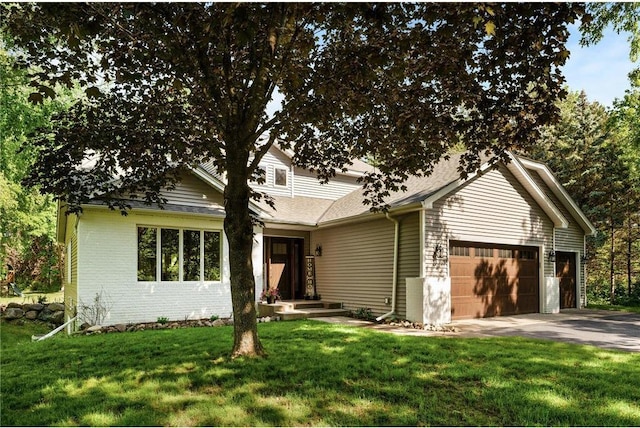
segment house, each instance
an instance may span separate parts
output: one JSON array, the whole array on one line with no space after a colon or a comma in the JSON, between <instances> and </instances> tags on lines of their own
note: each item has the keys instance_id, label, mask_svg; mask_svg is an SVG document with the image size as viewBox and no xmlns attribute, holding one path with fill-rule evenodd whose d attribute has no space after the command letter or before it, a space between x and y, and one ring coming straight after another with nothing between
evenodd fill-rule
<instances>
[{"instance_id":1,"label":"house","mask_svg":"<svg viewBox=\"0 0 640 428\"><path fill-rule=\"evenodd\" d=\"M350 311L368 307L377 316L393 316L436 325L463 318L484 317L536 312L557 313L560 309L585 306L585 237L596 230L545 165L511 154L511 162L483 166L478 173L461 180L457 168L459 155L438 164L429 178L410 177L406 191L390 195L388 213L372 213L362 203L362 192L357 180L371 166L357 161L327 184L320 184L312 173L294 166L289 152L273 146L260 163L266 174L266 183L253 186L273 196L275 210L262 202L251 207L264 223L254 229L253 262L257 297L268 287L278 287L284 301L321 296L323 301L337 302ZM127 217L98 204L84 205L82 214L65 216L62 204L57 226L58 240L65 244L67 254L65 300L69 312L101 314L100 323L109 324L154 321L159 317L178 320L226 316L232 314L228 263L229 249L223 230L224 211L222 193L224 184L209 165L202 165L187 175L175 190L165 193L168 203L162 210L137 203Z\"/></svg>"}]
</instances>

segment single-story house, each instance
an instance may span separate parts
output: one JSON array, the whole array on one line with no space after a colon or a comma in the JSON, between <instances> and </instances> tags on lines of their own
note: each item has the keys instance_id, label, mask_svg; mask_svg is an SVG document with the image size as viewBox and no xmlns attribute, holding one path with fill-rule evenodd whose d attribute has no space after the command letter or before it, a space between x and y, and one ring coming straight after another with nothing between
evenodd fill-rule
<instances>
[{"instance_id":1,"label":"single-story house","mask_svg":"<svg viewBox=\"0 0 640 428\"><path fill-rule=\"evenodd\" d=\"M406 183L407 191L391 194L388 213L372 213L363 203L362 189L357 180L370 166L359 160L326 184L320 184L312 173L292 165L290 152L273 146L260 165L266 172L266 182L253 187L272 196L276 209L262 203L251 207L263 222L263 227L255 227L253 260L257 300L264 289L277 287L284 301L320 296L323 301L337 302L350 311L367 307L375 316L393 316L431 324L443 324L455 319L529 313L555 313L564 308L586 305L585 280L585 236L594 233L595 229L546 165L510 153L510 162L483 166L478 173L461 180L457 170L459 154L440 162L429 177L411 177ZM225 184L206 163L191 171L174 190L165 193L168 202L162 210L136 203L127 217L98 203L85 205L80 215L66 215L61 203L57 227L58 240L66 247L65 298L69 317L76 310L81 317L98 312L103 324L156 321L160 317L178 320L232 315L227 241L223 229L224 210L222 192Z\"/></svg>"}]
</instances>

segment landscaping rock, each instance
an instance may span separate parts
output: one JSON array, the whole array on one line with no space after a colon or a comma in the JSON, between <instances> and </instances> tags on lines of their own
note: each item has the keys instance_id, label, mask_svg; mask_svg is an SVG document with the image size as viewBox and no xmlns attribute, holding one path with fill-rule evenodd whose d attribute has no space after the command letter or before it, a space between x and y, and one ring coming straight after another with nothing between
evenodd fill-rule
<instances>
[{"instance_id":1,"label":"landscaping rock","mask_svg":"<svg viewBox=\"0 0 640 428\"><path fill-rule=\"evenodd\" d=\"M65 308L64 304L60 303L50 303L47 307L50 311L54 312L63 311L65 310Z\"/></svg>"},{"instance_id":2,"label":"landscaping rock","mask_svg":"<svg viewBox=\"0 0 640 428\"><path fill-rule=\"evenodd\" d=\"M38 316L39 312L35 310L30 310L25 313L25 318L31 320L36 320Z\"/></svg>"},{"instance_id":3,"label":"landscaping rock","mask_svg":"<svg viewBox=\"0 0 640 428\"><path fill-rule=\"evenodd\" d=\"M127 330L127 326L124 324L116 324L115 327L116 330L120 332L123 332Z\"/></svg>"},{"instance_id":4,"label":"landscaping rock","mask_svg":"<svg viewBox=\"0 0 640 428\"><path fill-rule=\"evenodd\" d=\"M22 309L23 307L23 305L19 303L15 302L10 302L9 304L8 302L7 308L15 308Z\"/></svg>"},{"instance_id":5,"label":"landscaping rock","mask_svg":"<svg viewBox=\"0 0 640 428\"><path fill-rule=\"evenodd\" d=\"M90 327L92 326L89 323L85 322L81 324L79 328L80 328L81 331L85 331L86 330Z\"/></svg>"},{"instance_id":6,"label":"landscaping rock","mask_svg":"<svg viewBox=\"0 0 640 428\"><path fill-rule=\"evenodd\" d=\"M53 312L46 307L39 313L38 318L38 319L42 321L49 322L51 319L53 315Z\"/></svg>"},{"instance_id":7,"label":"landscaping rock","mask_svg":"<svg viewBox=\"0 0 640 428\"><path fill-rule=\"evenodd\" d=\"M12 320L22 318L25 314L25 313L21 308L13 307L9 306L7 309L4 313L4 318L7 320Z\"/></svg>"},{"instance_id":8,"label":"landscaping rock","mask_svg":"<svg viewBox=\"0 0 640 428\"><path fill-rule=\"evenodd\" d=\"M51 322L52 322L57 325L62 325L64 322L64 311L55 311L51 317Z\"/></svg>"},{"instance_id":9,"label":"landscaping rock","mask_svg":"<svg viewBox=\"0 0 640 428\"><path fill-rule=\"evenodd\" d=\"M100 332L102 328L102 326L96 325L88 327L85 331L91 333Z\"/></svg>"},{"instance_id":10,"label":"landscaping rock","mask_svg":"<svg viewBox=\"0 0 640 428\"><path fill-rule=\"evenodd\" d=\"M213 321L211 325L214 327L222 326L226 325L225 321L221 319L215 319L217 320Z\"/></svg>"},{"instance_id":11,"label":"landscaping rock","mask_svg":"<svg viewBox=\"0 0 640 428\"><path fill-rule=\"evenodd\" d=\"M31 303L33 304L28 304L24 305L24 310L29 311L36 311L38 312L44 309L45 306L43 304L39 303Z\"/></svg>"}]
</instances>

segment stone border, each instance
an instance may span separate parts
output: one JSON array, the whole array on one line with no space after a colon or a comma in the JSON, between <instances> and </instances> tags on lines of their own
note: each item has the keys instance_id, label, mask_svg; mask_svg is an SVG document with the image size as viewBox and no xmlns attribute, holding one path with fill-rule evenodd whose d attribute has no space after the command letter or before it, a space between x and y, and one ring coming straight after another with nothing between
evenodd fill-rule
<instances>
[{"instance_id":1,"label":"stone border","mask_svg":"<svg viewBox=\"0 0 640 428\"><path fill-rule=\"evenodd\" d=\"M62 325L64 321L65 306L61 303L26 303L22 304L14 302L11 302L6 305L0 305L0 310L2 318L7 321L23 320L26 321L39 321L52 323L56 326Z\"/></svg>"}]
</instances>

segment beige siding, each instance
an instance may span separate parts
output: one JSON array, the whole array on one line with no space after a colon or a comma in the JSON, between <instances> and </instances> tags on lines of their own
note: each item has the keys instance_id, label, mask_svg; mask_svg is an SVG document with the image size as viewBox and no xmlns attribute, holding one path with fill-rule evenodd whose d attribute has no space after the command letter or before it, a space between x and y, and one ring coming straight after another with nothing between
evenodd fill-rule
<instances>
[{"instance_id":1,"label":"beige siding","mask_svg":"<svg viewBox=\"0 0 640 428\"><path fill-rule=\"evenodd\" d=\"M400 222L399 251L398 269L397 310L399 316L406 317L406 278L412 278L420 276L420 230L419 213L415 212L398 218Z\"/></svg>"},{"instance_id":2,"label":"beige siding","mask_svg":"<svg viewBox=\"0 0 640 428\"><path fill-rule=\"evenodd\" d=\"M295 183L294 196L304 196L325 199L337 199L361 187L361 184L357 183L355 177L350 177L341 175L334 177L326 184L320 184L315 174L299 168L294 168L295 178Z\"/></svg>"},{"instance_id":3,"label":"beige siding","mask_svg":"<svg viewBox=\"0 0 640 428\"><path fill-rule=\"evenodd\" d=\"M540 277L554 276L554 265L548 261L544 254L552 248L553 223L506 167L502 166L471 181L454 193L446 196L434 203L434 208L425 212L425 276L449 276L447 260L434 260L434 249L437 243L448 249L450 240L455 240L513 245L537 246L540 251L540 258L545 265Z\"/></svg>"},{"instance_id":4,"label":"beige siding","mask_svg":"<svg viewBox=\"0 0 640 428\"><path fill-rule=\"evenodd\" d=\"M266 175L266 179L265 183L260 185L254 183L252 186L255 190L265 192L272 195L285 196L292 196L292 189L295 184L291 172L291 162L289 158L277 149L270 149L265 155L259 164L261 168L265 170ZM275 185L275 168L287 170L287 186L279 186Z\"/></svg>"},{"instance_id":5,"label":"beige siding","mask_svg":"<svg viewBox=\"0 0 640 428\"><path fill-rule=\"evenodd\" d=\"M370 308L376 316L390 311L391 305L385 303L385 298L391 299L392 291L394 224L385 218L339 226L319 230L311 233L311 246L322 245L323 251L321 257L316 257L316 270L317 290L324 301L342 302L346 309ZM405 277L418 276L419 266L419 244L418 213L400 218L400 227L398 287L398 310L403 316L405 312L404 289Z\"/></svg>"},{"instance_id":6,"label":"beige siding","mask_svg":"<svg viewBox=\"0 0 640 428\"><path fill-rule=\"evenodd\" d=\"M586 294L585 279L585 270L580 258L584 251L584 239L585 235L583 230L567 209L546 184L536 171L528 171L534 180L547 196L561 212L564 217L570 222L567 228L555 228L555 251L575 252L579 274L578 280L580 285L579 290L579 301L582 307L586 304L585 298Z\"/></svg>"},{"instance_id":7,"label":"beige siding","mask_svg":"<svg viewBox=\"0 0 640 428\"><path fill-rule=\"evenodd\" d=\"M65 262L64 295L64 300L67 312L66 315L69 318L75 316L74 308L75 308L78 301L78 245L76 229L75 227L77 219L77 215L68 215L65 220L66 224L65 249ZM71 269L71 282L67 276L67 259L70 255ZM71 255L68 254L69 244L71 249Z\"/></svg>"},{"instance_id":8,"label":"beige siding","mask_svg":"<svg viewBox=\"0 0 640 428\"><path fill-rule=\"evenodd\" d=\"M164 191L163 195L170 205L171 204L200 207L209 207L222 208L224 205L222 194L201 180L189 174L185 176L181 182L176 185L176 189L169 191Z\"/></svg>"}]
</instances>

